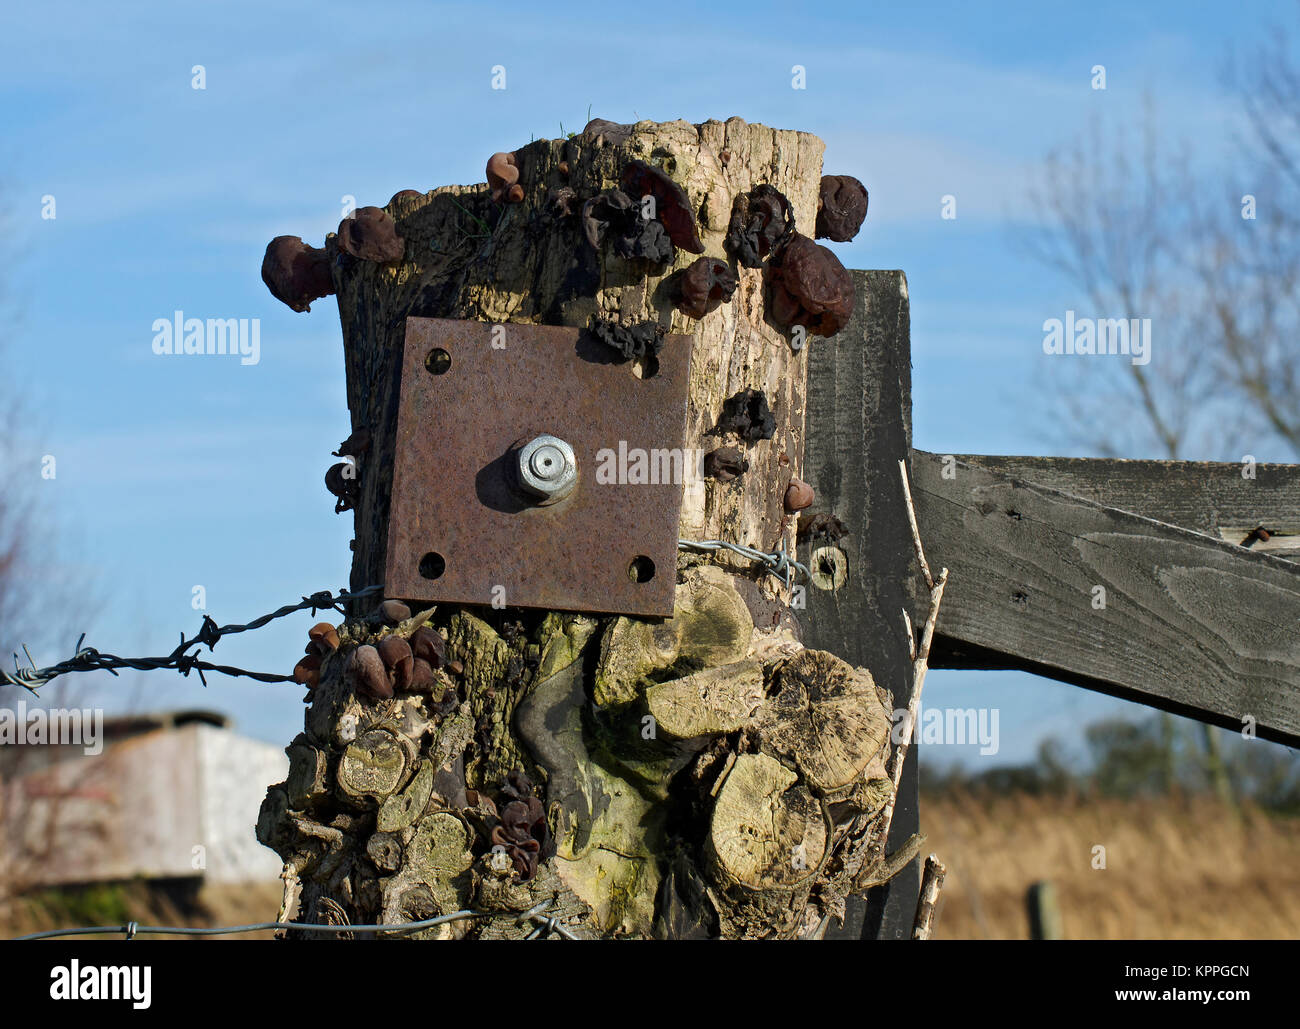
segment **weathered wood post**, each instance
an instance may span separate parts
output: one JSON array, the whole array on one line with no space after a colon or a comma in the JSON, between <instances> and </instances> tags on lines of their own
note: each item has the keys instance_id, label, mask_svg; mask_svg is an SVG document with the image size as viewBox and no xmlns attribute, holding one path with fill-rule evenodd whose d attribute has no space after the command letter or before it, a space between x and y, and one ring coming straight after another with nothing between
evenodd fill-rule
<instances>
[{"instance_id":1,"label":"weathered wood post","mask_svg":"<svg viewBox=\"0 0 1300 1029\"><path fill-rule=\"evenodd\" d=\"M358 611L334 632L321 626L300 671L311 690L304 731L289 748L290 778L267 791L258 837L282 854L298 920L396 923L475 911L426 931L438 936L526 936L540 925L578 935L776 937L825 934L854 895L887 877L882 836L892 803L890 713L908 677L902 581L886 588L891 626L877 680L867 636L849 663L828 650L805 649L798 617L803 595L785 576L737 552L671 547L668 563L622 554L623 540L655 536L639 508L642 495L672 503L677 538L740 544L766 554L796 554L799 515L818 512L804 483L809 353L872 301L813 235L850 239L866 210L857 180L823 180L820 139L734 120L591 125L570 140L539 140L489 163L489 184L396 195L386 209L360 209L320 251L281 237L269 247L264 274L273 293L296 308L335 292L343 329L352 436L329 480L342 508L356 512L352 589L379 584L408 604ZM620 589L570 588L563 604L527 563L585 560L612 561L635 581L677 575L665 618L618 616ZM644 443L677 455L685 482L642 481L621 463L626 438L601 437L606 422L635 416L661 366L658 397L682 374L679 407L653 413L675 431ZM519 495L518 447L539 432L572 441L579 485L550 506ZM540 413L500 461L474 468L478 446L514 402ZM576 538L577 512L623 511L630 512L616 539ZM491 350L507 378L528 363L533 389L502 390L486 369ZM609 383L608 404L570 392L577 373ZM906 428L874 446L876 464L907 456ZM593 479L593 447L620 460L611 482ZM894 564L906 574L911 554L904 534ZM863 448L845 439L841 460Z\"/></svg>"},{"instance_id":2,"label":"weathered wood post","mask_svg":"<svg viewBox=\"0 0 1300 1029\"><path fill-rule=\"evenodd\" d=\"M1031 884L1026 893L1026 907L1029 924L1030 938L1034 940L1059 940L1063 938L1063 923L1056 888L1051 880L1041 880Z\"/></svg>"}]
</instances>

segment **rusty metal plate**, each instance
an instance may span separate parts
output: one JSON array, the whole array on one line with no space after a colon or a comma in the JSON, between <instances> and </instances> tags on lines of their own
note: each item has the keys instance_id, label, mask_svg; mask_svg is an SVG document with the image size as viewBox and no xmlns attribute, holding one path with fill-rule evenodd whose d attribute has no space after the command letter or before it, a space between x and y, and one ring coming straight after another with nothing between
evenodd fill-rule
<instances>
[{"instance_id":1,"label":"rusty metal plate","mask_svg":"<svg viewBox=\"0 0 1300 1029\"><path fill-rule=\"evenodd\" d=\"M684 450L691 337L667 335L654 374L640 377L591 334L578 328L409 318L406 325L387 551L386 593L421 601L661 616L671 616L675 591L676 541L688 453ZM564 499L539 507L514 485L512 449L543 433L569 442L577 461L578 483ZM649 483L637 470L637 451L657 456Z\"/></svg>"}]
</instances>

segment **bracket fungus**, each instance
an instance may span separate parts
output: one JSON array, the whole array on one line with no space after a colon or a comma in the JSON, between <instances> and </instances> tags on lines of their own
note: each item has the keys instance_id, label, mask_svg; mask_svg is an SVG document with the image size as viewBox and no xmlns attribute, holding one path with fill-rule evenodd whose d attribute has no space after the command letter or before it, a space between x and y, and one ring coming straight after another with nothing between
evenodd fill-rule
<instances>
[{"instance_id":1,"label":"bracket fungus","mask_svg":"<svg viewBox=\"0 0 1300 1029\"><path fill-rule=\"evenodd\" d=\"M293 670L292 677L294 682L314 689L319 683L320 670L322 661L320 656L313 653L305 656L299 661Z\"/></svg>"},{"instance_id":2,"label":"bracket fungus","mask_svg":"<svg viewBox=\"0 0 1300 1029\"><path fill-rule=\"evenodd\" d=\"M604 344L619 354L624 361L657 356L664 346L665 329L659 323L647 320L628 325L624 325L607 319L594 318L591 325L591 331Z\"/></svg>"},{"instance_id":3,"label":"bracket fungus","mask_svg":"<svg viewBox=\"0 0 1300 1029\"><path fill-rule=\"evenodd\" d=\"M508 772L504 781L501 786L501 794L512 800L526 801L533 796L533 784L527 775L520 769L515 769Z\"/></svg>"},{"instance_id":4,"label":"bracket fungus","mask_svg":"<svg viewBox=\"0 0 1300 1029\"><path fill-rule=\"evenodd\" d=\"M589 245L594 249L600 249L604 244L610 232L612 223L623 218L625 213L632 207L632 199L619 190L610 190L590 198L583 203L581 214L584 235Z\"/></svg>"},{"instance_id":5,"label":"bracket fungus","mask_svg":"<svg viewBox=\"0 0 1300 1029\"><path fill-rule=\"evenodd\" d=\"M393 599L386 599L379 607L379 614L383 621L390 625L397 625L411 617L411 611L409 606L401 601Z\"/></svg>"},{"instance_id":6,"label":"bracket fungus","mask_svg":"<svg viewBox=\"0 0 1300 1029\"><path fill-rule=\"evenodd\" d=\"M412 683L414 668L414 660L411 647L407 641L398 635L390 635L383 638L378 645L379 654L386 668L392 673L394 683L398 689L408 689Z\"/></svg>"},{"instance_id":7,"label":"bracket fungus","mask_svg":"<svg viewBox=\"0 0 1300 1029\"><path fill-rule=\"evenodd\" d=\"M410 644L414 655L416 659L425 661L433 669L441 668L446 662L446 641L442 634L436 630L426 626L422 626L415 631L410 638Z\"/></svg>"},{"instance_id":8,"label":"bracket fungus","mask_svg":"<svg viewBox=\"0 0 1300 1029\"><path fill-rule=\"evenodd\" d=\"M396 224L383 208L369 206L359 208L340 222L337 235L339 249L354 258L385 264L401 260L405 252L405 240L397 233Z\"/></svg>"},{"instance_id":9,"label":"bracket fungus","mask_svg":"<svg viewBox=\"0 0 1300 1029\"><path fill-rule=\"evenodd\" d=\"M714 432L734 432L746 442L751 444L763 440L772 438L775 430L775 420L763 391L751 388L740 391L723 402L723 413Z\"/></svg>"},{"instance_id":10,"label":"bracket fungus","mask_svg":"<svg viewBox=\"0 0 1300 1029\"><path fill-rule=\"evenodd\" d=\"M346 462L342 462L331 466L326 472L325 483L327 490L336 497L335 513L342 513L354 508L359 495L358 482L356 476L355 465Z\"/></svg>"},{"instance_id":11,"label":"bracket fungus","mask_svg":"<svg viewBox=\"0 0 1300 1029\"><path fill-rule=\"evenodd\" d=\"M502 846L510 858L521 881L529 880L536 874L539 858L549 839L549 830L543 805L534 796L521 800L511 800L501 811L499 824L491 829L490 841L493 847Z\"/></svg>"},{"instance_id":12,"label":"bracket fungus","mask_svg":"<svg viewBox=\"0 0 1300 1029\"><path fill-rule=\"evenodd\" d=\"M436 630L426 626L422 626L413 633L410 639L411 648L416 659L425 661L431 668L436 669L441 668L446 662L446 641L442 634Z\"/></svg>"},{"instance_id":13,"label":"bracket fungus","mask_svg":"<svg viewBox=\"0 0 1300 1029\"><path fill-rule=\"evenodd\" d=\"M415 693L431 693L437 681L436 671L428 662L418 658L413 658L410 688Z\"/></svg>"},{"instance_id":14,"label":"bracket fungus","mask_svg":"<svg viewBox=\"0 0 1300 1029\"><path fill-rule=\"evenodd\" d=\"M328 251L307 245L299 236L278 236L268 244L262 265L262 279L273 296L296 312L308 312L312 301L334 294L335 290L330 272Z\"/></svg>"},{"instance_id":15,"label":"bracket fungus","mask_svg":"<svg viewBox=\"0 0 1300 1029\"><path fill-rule=\"evenodd\" d=\"M340 641L334 626L327 622L321 622L313 626L308 632L309 642L307 652L322 658L337 649Z\"/></svg>"},{"instance_id":16,"label":"bracket fungus","mask_svg":"<svg viewBox=\"0 0 1300 1029\"><path fill-rule=\"evenodd\" d=\"M738 449L733 447L725 447L714 450L704 456L703 469L705 476L713 478L720 482L729 482L742 476L749 468L748 461Z\"/></svg>"},{"instance_id":17,"label":"bracket fungus","mask_svg":"<svg viewBox=\"0 0 1300 1029\"><path fill-rule=\"evenodd\" d=\"M342 457L350 456L359 457L365 454L370 448L372 441L372 434L369 428L363 426L353 431L347 439L340 444L339 449L332 452L333 456Z\"/></svg>"},{"instance_id":18,"label":"bracket fungus","mask_svg":"<svg viewBox=\"0 0 1300 1029\"><path fill-rule=\"evenodd\" d=\"M582 223L585 237L593 248L599 250L607 241L611 242L614 255L624 259L642 259L659 265L672 259L674 251L672 242L663 223L655 219L645 217L642 207L620 190L609 190L587 200L582 206Z\"/></svg>"},{"instance_id":19,"label":"bracket fungus","mask_svg":"<svg viewBox=\"0 0 1300 1029\"><path fill-rule=\"evenodd\" d=\"M792 478L784 496L784 507L787 512L793 514L811 507L815 500L815 493L812 486L797 478Z\"/></svg>"},{"instance_id":20,"label":"bracket fungus","mask_svg":"<svg viewBox=\"0 0 1300 1029\"><path fill-rule=\"evenodd\" d=\"M515 152L499 152L492 155L487 162L486 175L492 200L499 203L504 201L515 203L522 201L524 193L522 187L518 185L520 173Z\"/></svg>"},{"instance_id":21,"label":"bracket fungus","mask_svg":"<svg viewBox=\"0 0 1300 1029\"><path fill-rule=\"evenodd\" d=\"M778 249L786 238L794 232L794 219L790 203L784 194L767 184L762 184L735 199L725 241L726 248L743 267L760 268L764 258Z\"/></svg>"},{"instance_id":22,"label":"bracket fungus","mask_svg":"<svg viewBox=\"0 0 1300 1029\"><path fill-rule=\"evenodd\" d=\"M378 701L393 697L393 690L383 661L376 647L367 644L358 647L349 654L344 667L345 678L355 691Z\"/></svg>"},{"instance_id":23,"label":"bracket fungus","mask_svg":"<svg viewBox=\"0 0 1300 1029\"><path fill-rule=\"evenodd\" d=\"M616 123L606 119L593 118L586 125L578 137L581 141L589 141L597 145L601 145L605 143L615 144L623 142L630 137L635 127L631 124Z\"/></svg>"},{"instance_id":24,"label":"bracket fungus","mask_svg":"<svg viewBox=\"0 0 1300 1029\"><path fill-rule=\"evenodd\" d=\"M776 323L786 328L801 324L810 335L832 336L844 327L851 316L854 302L854 287L852 277L832 251L801 234L794 233L770 263L771 299L769 314Z\"/></svg>"},{"instance_id":25,"label":"bracket fungus","mask_svg":"<svg viewBox=\"0 0 1300 1029\"><path fill-rule=\"evenodd\" d=\"M682 273L679 281L677 307L691 318L700 319L723 303L731 301L739 282L725 261L714 258L700 257Z\"/></svg>"},{"instance_id":26,"label":"bracket fungus","mask_svg":"<svg viewBox=\"0 0 1300 1029\"><path fill-rule=\"evenodd\" d=\"M847 242L855 237L863 224L868 208L868 192L863 184L855 177L845 176L823 176L821 180L815 231L816 238L826 238L836 242Z\"/></svg>"},{"instance_id":27,"label":"bracket fungus","mask_svg":"<svg viewBox=\"0 0 1300 1029\"><path fill-rule=\"evenodd\" d=\"M663 224L673 244L691 253L702 254L705 248L699 238L695 217L685 190L660 170L640 161L631 161L625 166L621 178L622 190L634 199L654 198L654 217Z\"/></svg>"},{"instance_id":28,"label":"bracket fungus","mask_svg":"<svg viewBox=\"0 0 1300 1029\"><path fill-rule=\"evenodd\" d=\"M833 543L849 535L848 529L840 519L832 514L820 512L813 514L801 514L798 522L797 539L801 542L818 539Z\"/></svg>"}]
</instances>

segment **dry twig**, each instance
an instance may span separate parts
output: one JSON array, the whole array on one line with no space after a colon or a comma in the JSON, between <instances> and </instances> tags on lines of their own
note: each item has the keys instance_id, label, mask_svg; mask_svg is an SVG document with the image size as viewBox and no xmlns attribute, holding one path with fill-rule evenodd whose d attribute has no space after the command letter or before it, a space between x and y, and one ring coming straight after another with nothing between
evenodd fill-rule
<instances>
[{"instance_id":1,"label":"dry twig","mask_svg":"<svg viewBox=\"0 0 1300 1029\"><path fill-rule=\"evenodd\" d=\"M946 866L939 862L934 854L927 857L924 867L918 904L913 929L912 940L924 940L931 938L937 903L946 875Z\"/></svg>"},{"instance_id":2,"label":"dry twig","mask_svg":"<svg viewBox=\"0 0 1300 1029\"><path fill-rule=\"evenodd\" d=\"M920 537L905 462L900 460L899 467L914 547L921 570L930 589L930 607L913 663L913 685L901 738L892 757L891 778L894 789L881 820L881 828L876 847L877 852L882 851L889 834L904 762L913 734L928 666L928 659L940 605L948 575L947 567L941 570L937 579L932 577ZM904 613L910 636L911 622Z\"/></svg>"}]
</instances>

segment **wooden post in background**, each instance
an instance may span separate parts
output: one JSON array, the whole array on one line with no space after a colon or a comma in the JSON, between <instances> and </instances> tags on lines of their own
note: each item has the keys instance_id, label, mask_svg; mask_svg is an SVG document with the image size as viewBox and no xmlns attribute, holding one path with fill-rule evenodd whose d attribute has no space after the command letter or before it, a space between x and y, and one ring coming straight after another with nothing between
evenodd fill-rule
<instances>
[{"instance_id":1,"label":"wooden post in background","mask_svg":"<svg viewBox=\"0 0 1300 1029\"><path fill-rule=\"evenodd\" d=\"M1030 938L1034 940L1063 940L1063 925L1055 884L1048 880L1032 883L1026 894L1026 903L1030 929Z\"/></svg>"}]
</instances>

